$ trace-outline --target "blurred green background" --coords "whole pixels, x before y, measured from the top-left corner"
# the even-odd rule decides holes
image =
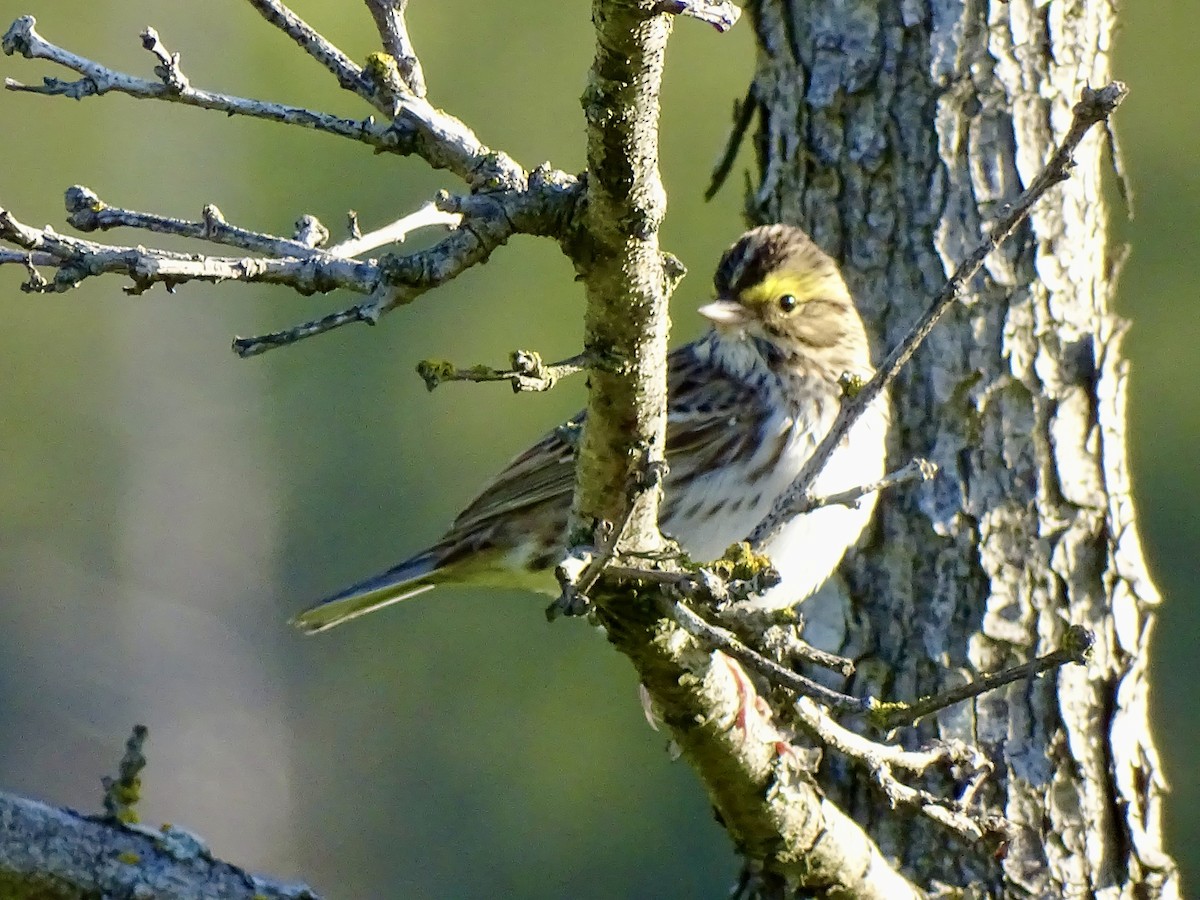
[[[223,856],[282,877],[306,879],[332,897],[721,897],[737,865],[694,780],[642,719],[631,669],[582,623],[545,624],[540,597],[446,590],[316,640],[303,639],[282,625],[303,604],[398,559],[433,539],[494,469],[581,404],[582,383],[567,383],[547,395],[513,397],[504,386],[448,385],[429,395],[412,369],[422,356],[498,364],[517,346],[565,357],[578,349],[582,295],[561,255],[548,242],[517,238],[488,264],[372,328],[356,327],[247,362],[229,353],[230,337],[284,326],[348,302],[240,285],[123,297],[118,280],[93,281],[69,295],[22,295],[20,270],[0,271],[0,465],[0,788],[91,811],[135,720],[151,727],[144,818],[195,828]],[[1193,440],[1200,417],[1196,306],[1200,276],[1200,92],[1189,0],[1126,8],[1115,70],[1134,89],[1117,122],[1137,200],[1137,218],[1114,229],[1135,248],[1121,283],[1119,312],[1133,319],[1132,453],[1145,547],[1166,600],[1156,641],[1155,722],[1174,791],[1168,810],[1172,844],[1191,883],[1199,873],[1200,721],[1187,699],[1200,615],[1191,597],[1200,578],[1200,522],[1192,507],[1200,485]],[[212,201],[236,224],[284,233],[305,212],[338,229],[349,207],[371,228],[454,184],[418,162],[378,156],[346,141],[119,96],[75,102],[0,92],[0,202],[28,223],[62,226],[62,189],[83,182],[112,204],[193,218]],[[523,163],[582,168],[579,100],[591,45],[585,5],[416,0],[409,17],[434,98]],[[101,4],[0,0],[0,21],[33,12],[45,37],[129,72],[150,73],[137,33],[154,24],[195,85],[363,116],[368,112],[239,0],[199,3],[130,0]],[[684,21],[670,46],[663,121],[664,167],[671,205],[663,241],[693,269],[676,295],[676,341],[700,330],[694,310],[718,253],[740,230],[740,174],[711,205],[699,197],[753,63],[749,28],[725,36]],[[296,0],[296,9],[359,60],[375,47],[374,31],[358,3]],[[6,57],[3,73],[26,82],[66,72]]]

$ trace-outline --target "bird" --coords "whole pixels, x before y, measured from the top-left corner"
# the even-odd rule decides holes
[[[697,310],[711,325],[705,335],[669,352],[665,476],[658,524],[694,561],[714,560],[749,534],[791,484],[833,423],[844,397],[846,378],[865,381],[874,374],[866,329],[837,264],[799,226],[775,224],[751,228],[723,253],[713,277],[715,297]],[[574,448],[569,429],[558,428],[517,457],[461,512],[439,542],[381,573],[349,587],[297,615],[291,622],[306,633],[318,633],[446,583],[559,593],[553,570],[565,552],[564,538],[574,489]],[[764,610],[786,609],[807,598],[824,583],[869,522],[876,500],[870,493],[855,505],[828,505],[793,517],[761,548],[781,576],[779,582],[751,602]],[[843,437],[812,487],[816,495],[826,495],[877,482],[884,474],[889,417],[886,394],[881,394]],[[571,422],[587,427],[583,412]]]

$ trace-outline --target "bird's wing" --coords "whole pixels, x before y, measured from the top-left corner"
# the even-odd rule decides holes
[[[442,580],[439,574],[452,559],[486,550],[489,545],[503,551],[506,541],[528,534],[539,522],[552,521],[564,528],[574,485],[574,448],[567,428],[549,433],[506,467],[457,518],[449,531],[436,545],[393,568],[353,586],[300,614],[292,622],[309,633],[321,631],[430,589]],[[666,482],[667,502],[693,478],[728,459],[727,454],[747,451],[745,441],[753,439],[752,417],[759,405],[751,402],[751,390],[716,373],[699,359],[694,344],[679,348],[669,356],[669,400],[666,455],[670,470]],[[573,425],[583,424],[582,412],[571,421]]]
[[[565,500],[569,504],[574,482],[574,447],[557,428],[544,436],[497,475],[455,520],[443,543],[455,536],[477,531],[510,514],[542,503]],[[571,420],[568,426],[581,423],[584,417],[581,412]]]
[[[666,454],[669,470],[667,490],[733,453],[745,450],[744,442],[753,438],[754,428],[743,427],[748,417],[755,415],[756,405],[748,402],[750,389],[719,374],[698,359],[693,344],[675,349],[668,358],[668,416]],[[574,446],[562,434],[572,429],[559,429],[548,434],[509,464],[458,516],[442,544],[485,529],[506,516],[544,503],[564,520],[574,488]],[[570,421],[572,426],[584,423],[583,412]]]

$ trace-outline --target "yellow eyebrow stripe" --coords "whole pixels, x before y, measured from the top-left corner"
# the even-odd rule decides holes
[[[828,278],[814,272],[789,272],[776,274],[768,274],[763,281],[742,291],[740,299],[746,306],[773,302],[785,294],[793,294],[801,303],[818,295],[822,289],[828,289]]]

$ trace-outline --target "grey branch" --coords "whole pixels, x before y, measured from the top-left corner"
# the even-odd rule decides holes
[[[177,89],[168,82],[147,80],[113,70],[48,42],[36,31],[34,16],[24,16],[17,19],[4,35],[1,46],[7,55],[18,53],[27,58],[42,59],[57,63],[82,75],[82,79],[70,83],[47,77],[40,86],[26,85],[6,77],[6,89],[81,99],[111,92],[121,93],[140,99],[160,99],[192,106],[298,126],[357,140],[381,151],[404,153],[415,152],[409,142],[388,123],[378,124],[372,119],[354,120],[289,105],[250,99],[188,87]]]
[[[923,717],[955,704],[962,702],[1016,681],[1034,678],[1046,672],[1070,663],[1084,664],[1095,640],[1091,632],[1079,625],[1072,625],[1068,629],[1059,648],[1034,659],[979,678],[929,697],[924,697],[912,703],[898,702],[879,703],[870,713],[870,720],[879,727],[889,729],[913,723]]]
[[[251,356],[356,322],[375,324],[381,315],[487,259],[492,251],[516,232],[561,237],[569,231],[583,187],[574,177],[545,166],[528,173],[505,154],[489,150],[464,124],[407,91],[394,99],[395,123],[378,126],[373,119],[357,122],[303,109],[200,91],[188,86],[177,59],[148,28],[143,43],[159,62],[160,83],[121,74],[47,42],[35,30],[32,16],[19,18],[3,37],[3,51],[56,62],[85,76],[72,84],[49,78],[40,89],[7,82],[9,88],[80,97],[118,90],[136,97],[162,99],[305,126],[361,140],[380,149],[419,154],[433,166],[446,168],[463,177],[476,192],[464,197],[440,196],[436,205],[440,223],[466,225],[427,252],[360,262],[342,257],[377,246],[368,235],[325,252],[315,249],[325,238],[315,222],[294,240],[228,226],[216,206],[207,206],[202,223],[107,207],[92,193],[79,187],[68,193],[68,214],[83,231],[125,226],[201,239],[263,254],[268,258],[227,258],[181,254],[149,248],[98,244],[27,227],[6,211],[0,211],[0,238],[25,249],[25,254],[0,253],[0,263],[21,264],[31,269],[26,291],[66,291],[87,277],[114,272],[132,277],[131,293],[140,293],[159,282],[171,289],[190,280],[272,283],[288,286],[305,295],[342,287],[367,296],[369,300],[279,331],[234,340],[233,348],[241,357]],[[370,79],[341,52],[280,3],[253,0],[257,9],[339,77],[339,82],[358,93],[368,90]],[[48,264],[58,269],[52,282],[33,267]]]
[[[683,602],[671,600],[664,595],[660,599],[660,608],[663,613],[676,622],[686,631],[706,644],[721,650],[751,669],[763,675],[773,684],[785,688],[800,697],[810,697],[833,709],[845,712],[864,712],[870,710],[872,701],[840,693],[784,667],[751,649],[743,643],[731,632],[707,621]]]
[[[434,107],[424,99],[423,91],[397,94],[381,89],[381,82],[356,65],[342,52],[282,3],[272,0],[248,0],[263,17],[290,36],[308,53],[335,75],[342,86],[367,100],[378,110],[395,119],[393,129],[401,134],[408,149],[399,151],[417,153],[435,168],[446,168],[465,180],[473,188],[521,188],[525,171],[506,154],[493,150],[482,144],[471,129],[458,119]],[[403,76],[404,58],[393,51],[394,61]],[[374,17],[377,6],[396,5],[380,0],[379,4],[368,4]],[[414,54],[410,62],[420,71]],[[403,52],[411,54],[411,46],[406,44]],[[402,21],[403,2],[399,6]]]
[[[340,287],[364,293],[378,290],[381,284],[379,266],[354,260],[315,256],[276,258],[202,256],[133,246],[107,245],[59,234],[51,229],[37,229],[19,222],[8,210],[0,208],[0,239],[25,249],[25,254],[0,256],[0,262],[51,265],[57,270],[53,282],[34,274],[23,286],[24,290],[34,292],[63,292],[74,288],[84,279],[107,273],[122,274],[132,279],[133,284],[126,288],[127,293],[139,295],[160,282],[170,290],[187,281],[234,281],[287,285],[304,294],[328,291]]]
[[[1010,823],[991,817],[975,817],[968,812],[969,800],[985,777],[991,772],[992,766],[982,752],[961,742],[942,742],[920,750],[911,750],[870,740],[840,725],[808,697],[800,697],[794,708],[801,725],[825,746],[861,764],[888,798],[892,806],[906,806],[952,830],[968,841],[980,840],[986,836],[1007,836]],[[921,776],[938,765],[952,767],[956,778],[965,784],[961,798],[940,798],[923,789],[913,787],[896,777],[895,770],[902,770],[912,776]]]
[[[712,200],[722,187],[732,169],[747,132],[752,122],[754,112],[759,109],[759,102],[756,95],[756,85],[752,81],[743,100],[735,103],[730,131],[720,157],[714,167],[710,177],[710,182],[704,193],[705,200]]]
[[[384,48],[394,59],[401,77],[409,92],[418,97],[425,97],[426,86],[422,69],[409,37],[405,17],[407,0],[366,0],[367,7],[375,21]]]
[[[213,857],[205,845],[188,832],[168,826],[153,829],[91,817],[0,792],[0,883],[15,892],[6,896],[34,896],[48,900],[74,900],[79,897],[170,897],[174,900],[203,900],[215,897],[249,900],[318,900],[318,895],[304,885],[287,885],[251,873]]]
[[[920,319],[896,348],[892,350],[875,375],[851,399],[844,403],[835,422],[787,491],[778,499],[769,513],[755,528],[747,540],[759,547],[773,537],[803,503],[834,450],[867,407],[887,388],[945,313],[962,295],[988,255],[1009,238],[1050,188],[1068,178],[1073,164],[1072,155],[1088,131],[1096,124],[1107,120],[1129,92],[1122,82],[1114,82],[1098,90],[1086,89],[1076,106],[1070,128],[1043,169],[994,225],[991,232],[957,269]]]
[[[523,189],[527,173],[506,154],[487,148],[467,125],[413,94],[385,104],[371,80],[342,53],[281,4],[260,0],[249,0],[267,19],[280,27],[338,77],[340,83],[369,101],[395,121],[377,123],[372,116],[359,121],[304,108],[197,89],[176,83],[172,69],[160,65],[162,81],[151,81],[116,71],[45,40],[36,30],[33,16],[18,17],[5,34],[0,45],[6,54],[52,61],[84,76],[71,83],[48,77],[39,87],[5,79],[6,89],[81,98],[117,91],[141,99],[156,99],[307,128],[356,140],[383,152],[418,155],[435,168],[448,169],[475,189]],[[157,43],[150,48],[161,62]]]
[[[900,469],[886,475],[882,479],[840,492],[823,496],[805,495],[796,505],[794,514],[801,514],[830,505],[839,505],[856,508],[862,498],[871,494],[906,484],[927,482],[936,476],[939,466],[927,459],[918,456]]]
[[[220,257],[99,243],[25,225],[9,212],[0,207],[0,240],[19,246],[25,252],[0,254],[0,264],[21,264],[31,271],[23,289],[35,292],[64,292],[88,278],[111,272],[133,279],[126,292],[140,294],[161,282],[170,290],[189,281],[234,281],[285,285],[305,295],[342,288],[368,296],[368,301],[281,331],[233,341],[236,353],[248,357],[356,322],[375,323],[385,313],[450,280],[485,259],[514,233],[557,235],[572,216],[583,187],[573,176],[543,168],[531,173],[527,190],[461,197],[441,196],[441,216],[423,216],[422,223],[444,224],[452,220],[467,223],[429,249],[406,255],[386,254],[376,260],[361,261],[316,248],[314,238],[291,239],[230,226],[214,205],[206,207],[203,221],[188,221],[107,206],[89,189],[77,185],[66,192],[68,219],[83,231],[131,227],[230,245],[264,256]],[[56,269],[53,281],[41,276],[36,266],[50,266]],[[317,222],[303,230],[316,233]]]
[[[377,263],[377,281],[367,301],[283,330],[234,340],[233,349],[238,355],[246,358],[354,323],[376,324],[382,315],[455,278],[465,270],[487,259],[493,250],[517,233],[559,237],[575,214],[584,186],[572,176],[544,167],[530,173],[528,190],[441,199],[444,210],[463,214],[463,225],[429,250],[401,256],[387,254]]]
[[[370,102],[375,100],[371,87],[362,77],[362,71],[348,56],[291,10],[286,5],[275,0],[247,0],[262,17],[288,35],[307,53],[334,75],[342,87],[352,91]],[[387,112],[386,108],[380,106],[381,112]]]
[[[732,28],[740,18],[741,10],[737,5],[729,2],[706,2],[706,0],[660,0],[655,7],[655,12],[690,17],[711,25],[720,32],[725,32]]]
[[[90,188],[74,184],[65,194],[67,221],[81,232],[104,231],[120,227],[136,228],[152,232],[196,239],[280,258],[288,257],[311,258],[321,256],[320,252],[307,243],[270,234],[253,231],[228,224],[219,208],[213,204],[205,205],[201,221],[192,221],[111,206],[103,201]]]

